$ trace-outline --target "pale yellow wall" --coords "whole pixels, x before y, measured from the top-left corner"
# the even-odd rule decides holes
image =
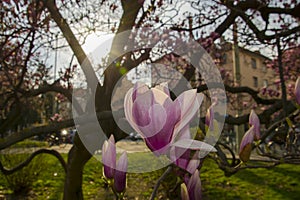
[[[273,83],[273,82],[276,78],[274,72],[270,69],[265,67],[264,61],[267,59],[263,56],[259,55],[256,53],[251,53],[247,51],[244,51],[240,49],[239,52],[240,69],[241,75],[241,86],[247,86],[257,90],[258,89],[262,88],[264,85],[264,80],[267,80],[269,84]],[[226,51],[227,58],[227,62],[223,66],[226,70],[230,72],[233,79],[233,58],[232,51],[228,51],[227,53]],[[251,58],[255,59],[257,68],[253,70],[251,63]],[[258,87],[254,87],[253,80],[253,76],[257,77],[258,81]]]
[[[264,87],[264,80],[267,80],[268,85],[273,84],[274,80],[278,78],[275,74],[273,70],[266,67],[264,63],[267,58],[263,56],[258,53],[252,52],[246,51],[248,50],[239,49],[239,60],[240,64],[241,82],[241,86],[247,86],[255,90],[258,90]],[[226,69],[231,75],[232,81],[234,77],[233,62],[233,58],[232,49],[226,52],[227,57],[226,59],[226,63],[220,66]],[[240,102],[247,102],[248,106],[244,108],[243,104],[237,106],[242,109],[242,114],[250,113],[251,107],[255,102],[249,102],[249,95],[243,94],[238,97],[240,97]],[[237,110],[228,106],[227,114],[235,116],[237,114]],[[252,69],[251,58],[256,59],[256,69]],[[253,76],[257,77],[258,83],[257,87],[254,86]],[[257,109],[256,108],[256,112],[259,113],[262,111]],[[268,98],[268,96],[264,96],[263,98]]]

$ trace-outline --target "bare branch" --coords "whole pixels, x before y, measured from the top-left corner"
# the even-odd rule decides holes
[[[73,119],[69,119],[61,122],[57,122],[52,124],[41,126],[25,129],[19,132],[14,133],[5,138],[0,143],[0,150],[4,149],[10,146],[15,143],[31,137],[36,135],[40,135],[48,133],[54,132],[61,129],[74,126],[74,121]],[[112,115],[111,111],[104,111],[100,113],[97,113],[98,120],[103,120],[108,119],[112,117]],[[81,116],[82,120],[80,121],[84,121],[83,120],[87,122],[91,119],[92,116]]]
[[[255,100],[257,104],[271,105],[281,100],[278,99],[264,99],[258,96],[259,92],[260,91],[253,90],[252,88],[245,86],[238,87],[234,87],[227,85],[225,85],[225,89],[226,91],[234,94],[239,93],[246,93],[250,95]],[[209,89],[208,88],[207,85],[202,85],[197,88],[197,92],[202,92]],[[224,86],[222,84],[218,83],[212,83],[212,86],[210,87],[221,88]]]
[[[17,171],[20,170],[30,164],[30,163],[33,159],[35,157],[40,154],[49,154],[55,156],[59,161],[63,168],[66,174],[67,172],[67,166],[65,161],[63,157],[55,150],[43,149],[39,149],[31,154],[26,160],[15,167],[11,169],[6,169],[0,161],[0,170],[4,175],[8,175],[12,174]]]
[[[158,189],[160,185],[160,184],[166,177],[171,171],[172,170],[172,166],[170,165],[162,175],[157,181],[157,182],[154,188],[150,198],[152,200],[154,200]]]
[[[69,26],[67,22],[60,13],[55,3],[55,0],[44,0],[44,4],[50,13],[52,18],[56,23],[60,29],[71,48],[78,61],[79,62],[84,73],[89,87],[92,88],[96,88],[97,84],[98,84],[98,80],[94,71],[91,63],[87,56],[83,50],[77,39]]]

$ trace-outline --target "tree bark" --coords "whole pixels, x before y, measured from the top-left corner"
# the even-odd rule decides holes
[[[88,152],[82,143],[78,135],[75,136],[74,144],[69,152],[68,157],[67,173],[66,176],[64,190],[64,195],[63,199],[66,200],[82,200],[83,198],[82,184],[83,170],[85,165],[92,155]]]

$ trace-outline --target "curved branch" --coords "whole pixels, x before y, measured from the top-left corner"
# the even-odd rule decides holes
[[[26,160],[15,167],[11,169],[6,169],[0,161],[0,170],[4,175],[8,175],[12,174],[17,171],[20,170],[30,164],[30,163],[33,159],[35,157],[40,154],[48,154],[52,155],[58,159],[63,168],[66,174],[67,172],[67,166],[65,161],[61,155],[55,150],[43,149],[39,149],[30,155]]]
[[[236,162],[236,159],[235,154],[231,148],[227,145],[223,143],[218,141],[217,144],[221,145],[222,146],[227,150],[229,151],[232,157],[232,161],[231,166],[234,166]]]
[[[60,85],[56,85],[56,83],[50,84],[52,85],[47,84],[43,86],[41,86],[37,89],[29,91],[20,91],[22,92],[25,98],[30,97],[36,96],[40,94],[43,94],[49,92],[55,92],[63,94],[68,100],[76,110],[79,114],[83,114],[83,110],[77,100],[72,98],[72,91],[61,86]]]
[[[250,95],[255,100],[257,104],[271,105],[281,100],[278,99],[264,99],[260,97],[259,96],[259,91],[257,91],[249,87],[245,86],[237,87],[233,87],[228,85],[224,85],[226,91],[234,94],[239,93],[246,93]],[[202,92],[209,89],[208,88],[207,85],[202,85],[197,88],[197,92]],[[209,87],[218,88],[222,88],[223,86],[223,84],[219,83],[209,83],[212,85]]]
[[[73,119],[69,119],[61,122],[57,122],[52,124],[25,129],[19,132],[14,133],[5,138],[0,143],[0,150],[1,150],[10,146],[15,143],[31,137],[37,135],[39,135],[54,132],[61,129],[74,126],[74,121]],[[112,112],[110,111],[102,111],[104,112],[97,113],[98,120],[103,120],[108,119],[112,117]],[[94,116],[86,115],[86,116],[79,117],[83,119],[80,120],[88,122]]]
[[[158,189],[160,185],[160,184],[166,177],[171,171],[172,170],[172,166],[170,166],[172,165],[168,166],[167,170],[163,173],[161,177],[158,179],[156,184],[151,195],[150,200],[154,200]]]
[[[266,110],[265,110],[260,114],[258,116],[260,120],[261,124],[268,124],[270,121],[270,116],[281,109],[282,109],[282,105],[281,101],[278,101],[278,102],[274,104],[269,108]],[[226,123],[234,125],[241,125],[247,123],[249,118],[249,114],[245,114],[245,115],[237,117],[234,117],[230,115],[226,116],[225,120],[225,124]],[[291,101],[288,101],[287,104],[287,112],[288,114],[293,112],[297,109],[296,108]],[[215,114],[216,119],[223,118],[222,116],[218,115],[218,113]],[[204,118],[203,119],[204,121]]]

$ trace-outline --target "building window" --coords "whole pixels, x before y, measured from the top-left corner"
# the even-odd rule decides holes
[[[267,68],[265,64],[262,65],[262,70],[263,72],[267,72]]]
[[[253,69],[256,69],[257,67],[256,59],[252,58],[251,59],[251,65]]]
[[[264,79],[263,82],[263,87],[268,87],[268,80]]]
[[[253,77],[253,85],[254,87],[258,87],[258,78],[254,76]]]

